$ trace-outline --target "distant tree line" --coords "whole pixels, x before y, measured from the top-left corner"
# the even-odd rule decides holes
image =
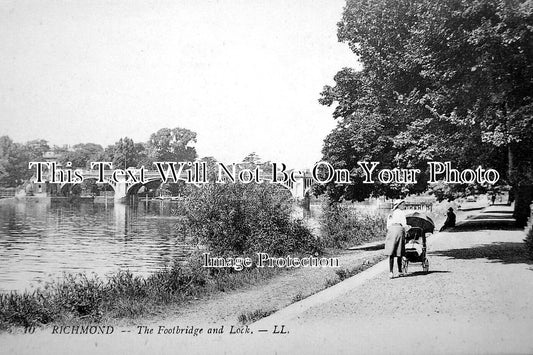
[[[148,142],[135,142],[129,137],[120,138],[116,143],[103,148],[100,144],[90,143],[81,143],[68,147],[50,146],[46,140],[40,139],[30,141],[23,144],[14,142],[7,136],[0,137],[0,187],[16,187],[31,177],[33,173],[28,167],[28,161],[42,161],[46,152],[52,152],[58,159],[61,164],[71,163],[73,168],[90,168],[90,162],[99,161],[112,161],[115,168],[150,166],[155,161],[193,161],[198,157],[195,146],[196,140],[196,132],[183,128],[163,128],[150,135]]]
[[[129,137],[120,138],[117,142],[104,148],[100,144],[92,143],[79,143],[70,147],[50,146],[46,140],[38,139],[22,143],[17,143],[7,136],[0,136],[0,187],[17,187],[32,177],[34,171],[27,168],[29,161],[43,161],[46,153],[52,153],[63,166],[68,162],[72,163],[72,168],[90,169],[90,162],[101,161],[109,161],[113,163],[114,168],[145,167],[153,169],[152,163],[156,161],[182,162],[199,160],[207,163],[209,180],[214,180],[217,167],[217,159],[211,156],[199,158],[194,145],[197,141],[197,134],[190,129],[178,128],[163,128],[151,134],[147,142],[135,142]],[[264,163],[254,151],[243,158],[242,165],[248,169]],[[172,194],[178,193],[184,188],[170,182],[165,188]],[[269,162],[265,162],[267,167]]]

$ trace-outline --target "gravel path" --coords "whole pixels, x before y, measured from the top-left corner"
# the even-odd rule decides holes
[[[533,324],[533,275],[532,262],[527,259],[523,245],[523,231],[509,230],[508,211],[497,213],[495,208],[489,208],[485,213],[473,217],[451,232],[438,234],[429,240],[430,274],[423,274],[419,265],[411,265],[408,277],[390,280],[385,271],[366,282],[360,287],[338,295],[335,299],[324,303],[317,296],[316,305],[302,312],[288,313],[279,318],[274,315],[256,325],[264,327],[270,324],[288,323],[294,331],[293,339],[308,338],[304,349],[326,348],[335,353],[421,353],[425,354],[474,353],[533,353],[533,339],[529,333]],[[498,227],[504,229],[468,231],[481,226],[480,221],[499,219]],[[281,352],[294,350],[297,342],[276,347]],[[497,225],[491,222],[491,229]]]

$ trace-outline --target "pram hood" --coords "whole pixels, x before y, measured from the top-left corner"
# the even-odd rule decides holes
[[[435,227],[434,223],[431,218],[424,214],[419,212],[412,212],[406,214],[406,220],[408,225],[412,227],[418,227],[422,229],[424,233],[433,233]]]

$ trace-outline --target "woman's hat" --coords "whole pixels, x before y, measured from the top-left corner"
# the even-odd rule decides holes
[[[448,211],[453,211],[453,209],[454,208],[450,207],[449,206]]]
[[[394,210],[398,208],[400,205],[405,203],[405,201],[403,200],[401,201],[400,201],[394,204],[392,209]]]

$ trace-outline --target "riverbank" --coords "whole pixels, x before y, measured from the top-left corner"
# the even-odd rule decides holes
[[[283,270],[269,277],[233,290],[229,289],[221,292],[208,294],[204,297],[188,300],[185,304],[168,307],[165,317],[155,316],[142,319],[127,319],[117,324],[125,326],[130,326],[138,324],[170,324],[174,322],[208,325],[228,323],[229,324],[248,324],[285,307],[308,297],[367,269],[385,258],[382,249],[370,250],[361,250],[357,252],[342,250],[336,250],[334,254],[328,254],[327,257],[333,257],[339,259],[339,267],[333,268],[303,268],[288,270]]]
[[[120,324],[133,324],[140,319],[161,319],[165,315],[174,314],[178,317],[192,317],[199,321],[213,321],[232,318],[236,322],[247,323],[315,293],[363,270],[383,258],[380,248],[362,248],[357,251],[327,248],[322,256],[329,258],[334,257],[339,260],[339,268],[302,268],[294,270],[275,269],[248,269],[242,272],[223,271],[214,273],[206,270],[199,264],[201,257],[197,255],[185,266],[181,264],[146,277],[135,276],[128,272],[113,273],[104,279],[82,275],[71,275],[64,279],[47,284],[34,291],[0,296],[0,327],[6,329],[16,326],[89,322]],[[349,229],[354,241],[382,241],[385,235],[371,230],[376,226],[374,219],[354,220],[362,225]],[[223,297],[233,292],[236,300],[234,308],[228,306],[228,300]],[[249,289],[263,288],[260,294],[251,293],[244,304],[243,297]],[[222,300],[220,305],[205,306],[207,300]]]
[[[0,329],[9,330],[18,327],[76,324],[133,324],[140,320],[160,320],[170,314],[177,314],[182,318],[184,310],[189,310],[187,314],[204,321],[233,318],[235,322],[248,323],[319,291],[359,272],[379,261],[380,251],[372,250],[365,253],[355,253],[338,249],[324,249],[319,257],[334,258],[338,261],[338,267],[303,267],[295,269],[273,268],[246,268],[240,272],[230,269],[206,269],[201,265],[203,258],[199,250],[185,263],[177,263],[172,267],[154,273],[145,277],[137,276],[127,271],[111,273],[102,278],[85,274],[68,274],[63,278],[43,284],[34,290],[0,294]],[[235,301],[229,302],[222,297],[232,292]],[[260,294],[252,295],[246,290],[262,288]],[[294,224],[295,231],[305,231],[305,225]],[[207,301],[216,299],[223,300],[218,306]],[[221,315],[214,318],[202,318],[206,315]],[[373,227],[366,223],[365,233]],[[353,231],[354,238],[363,231]],[[380,240],[384,236],[374,233]],[[248,300],[243,307],[243,297]],[[297,256],[297,252],[285,255]],[[231,302],[235,307],[226,307]],[[297,234],[291,238],[301,238]]]
[[[382,250],[357,251],[331,250],[321,256],[338,259],[339,267],[303,267],[294,269],[274,268],[254,269],[241,272],[223,272],[211,277],[202,270],[200,265],[176,266],[144,278],[125,272],[120,272],[104,280],[82,274],[68,275],[62,280],[47,284],[42,288],[29,292],[0,294],[0,330],[12,332],[22,332],[25,326],[49,326],[69,324],[92,324],[133,325],[139,322],[160,322],[170,317],[198,323],[214,323],[224,321],[246,324],[251,322],[322,290],[362,271],[384,258]]]

